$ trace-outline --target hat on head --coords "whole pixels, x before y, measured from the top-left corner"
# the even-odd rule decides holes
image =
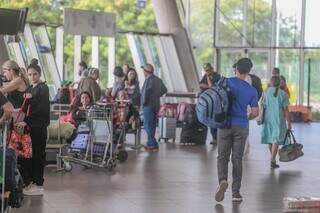
[[[124,74],[123,70],[120,66],[116,66],[114,69],[114,72],[113,73],[115,76],[120,78],[124,76]]]
[[[65,80],[61,81],[61,86],[70,86],[68,85],[72,84],[72,82],[68,80]]]
[[[213,68],[211,64],[212,63],[205,63],[203,66],[204,71],[205,70],[208,70]]]
[[[251,69],[253,66],[253,65],[252,61],[248,58],[242,58],[238,60],[233,66],[233,67],[238,69],[239,70],[244,72],[248,72],[249,73]]]
[[[142,69],[147,72],[152,73],[154,72],[154,69],[152,65],[148,63],[143,66],[141,66]]]

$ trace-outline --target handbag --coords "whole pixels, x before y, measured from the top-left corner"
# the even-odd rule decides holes
[[[16,120],[13,124],[13,127],[11,132],[8,138],[8,147],[14,150],[18,156],[25,158],[31,158],[32,156],[32,141],[30,135],[28,131],[28,126],[26,125],[21,125],[20,118],[23,113],[22,108],[23,110],[26,103],[27,98],[25,98],[23,103],[17,115]]]
[[[279,155],[280,159],[278,159],[282,162],[287,162],[292,161],[304,155],[303,150],[302,152],[303,145],[298,143],[297,143],[292,131],[288,129],[284,140],[285,142],[288,138],[289,144],[282,146],[280,150],[279,151]]]
[[[72,112],[69,113],[65,115],[61,116],[60,115],[59,121],[61,122],[65,122],[70,123],[74,126],[77,126],[77,123],[73,117],[73,116]]]
[[[258,116],[256,120],[257,120],[257,124],[259,125],[263,125],[264,124],[265,116],[265,109],[266,111],[265,102],[265,96],[263,93],[259,102],[259,112]]]

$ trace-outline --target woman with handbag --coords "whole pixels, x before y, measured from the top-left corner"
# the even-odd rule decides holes
[[[31,84],[27,89],[25,95],[26,100],[27,98],[27,104],[28,112],[25,121],[30,130],[30,134],[32,142],[32,158],[27,158],[21,159],[21,173],[26,187],[23,192],[26,195],[43,195],[44,192],[43,187],[44,177],[43,179],[44,172],[45,160],[45,151],[47,136],[47,127],[50,121],[50,112],[49,91],[48,87],[45,82],[41,82],[41,69],[38,64],[38,59],[32,59],[31,63],[27,69],[27,73],[29,80]]]
[[[264,105],[265,109],[264,114],[264,120],[262,132],[261,143],[264,144],[268,144],[271,157],[271,169],[278,168],[280,167],[276,162],[276,158],[278,151],[279,145],[284,145],[286,142],[286,135],[287,129],[291,129],[291,125],[290,116],[288,108],[289,104],[289,100],[288,96],[284,91],[280,89],[280,84],[281,80],[279,76],[273,76],[271,79],[271,87],[269,87],[265,93],[265,101]]]

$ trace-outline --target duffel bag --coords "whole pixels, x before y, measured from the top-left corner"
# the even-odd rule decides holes
[[[280,150],[279,151],[279,160],[282,162],[287,162],[295,160],[300,157],[304,155],[303,150],[302,152],[303,145],[296,142],[296,140],[291,130],[287,130],[287,132],[285,138],[285,142],[288,138],[289,144],[282,146]]]

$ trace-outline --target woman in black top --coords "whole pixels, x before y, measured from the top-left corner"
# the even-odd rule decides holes
[[[25,92],[27,87],[29,86],[29,82],[28,81],[22,72],[20,67],[19,66],[15,61],[9,60],[2,65],[3,73],[3,74],[9,82],[3,84],[3,85],[0,89],[1,93],[7,94],[7,99],[11,102],[15,109],[16,108],[20,108],[23,102],[24,98],[23,96]]]
[[[31,84],[27,89],[25,96],[27,99],[28,112],[25,121],[30,129],[30,134],[32,142],[32,158],[28,159],[21,159],[21,173],[25,183],[26,187],[24,190],[24,195],[43,195],[43,184],[44,180],[43,177],[45,162],[45,151],[47,136],[47,127],[50,121],[50,113],[49,90],[47,85],[40,80],[41,74],[41,69],[38,65],[38,61],[35,59],[33,59],[27,69],[27,73],[29,80]]]

